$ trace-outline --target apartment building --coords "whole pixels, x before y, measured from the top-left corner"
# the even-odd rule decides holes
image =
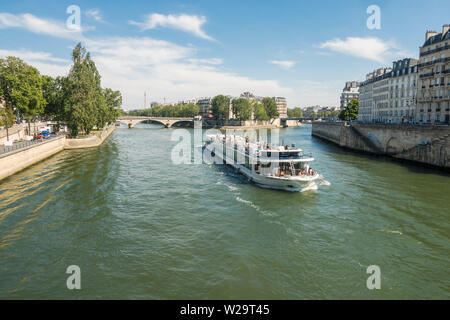
[[[358,121],[365,122],[381,122],[387,105],[389,104],[389,79],[391,75],[392,68],[379,68],[366,75],[366,80],[360,84],[359,93],[359,104]]]
[[[445,24],[442,29],[442,33],[438,33],[434,31],[427,31],[425,37],[425,41],[422,47],[420,47],[420,59],[418,69],[419,76],[418,85],[416,115],[416,120],[420,123],[450,123],[450,62],[450,24]]]
[[[394,61],[391,75],[389,91],[389,107],[383,110],[384,112],[386,122],[397,123],[401,123],[415,120],[416,100],[418,76],[418,64],[419,60],[410,58]]]
[[[346,82],[345,87],[344,87],[340,97],[340,106],[341,110],[347,107],[348,103],[352,100],[354,99],[359,100],[359,90],[360,82],[354,81],[348,81],[350,82]]]
[[[210,116],[212,113],[212,98],[208,97],[205,97],[197,99],[197,103],[196,103],[199,107],[200,111],[200,115],[203,117],[210,117]]]
[[[279,118],[287,118],[287,103],[286,98],[282,97],[273,97],[277,105],[277,109],[279,114]]]

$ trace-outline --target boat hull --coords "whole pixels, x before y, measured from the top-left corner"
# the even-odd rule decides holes
[[[241,164],[237,163],[233,160],[224,158],[221,153],[215,153],[215,148],[213,145],[209,145],[205,148],[216,156],[225,164],[232,167],[239,173],[245,176],[252,182],[261,187],[266,188],[281,190],[291,191],[295,192],[309,190],[317,188],[316,180],[320,178],[319,173],[312,176],[278,177],[261,175],[251,171],[246,167]]]

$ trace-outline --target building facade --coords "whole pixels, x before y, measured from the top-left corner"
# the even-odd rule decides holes
[[[200,115],[203,117],[210,117],[211,114],[212,116],[212,98],[208,97],[203,97],[205,98],[201,98],[197,99],[197,104],[199,107],[200,111]]]
[[[349,103],[350,101],[354,99],[359,100],[359,89],[360,83],[356,81],[348,81],[350,82],[346,82],[345,87],[344,87],[340,97],[340,106],[341,110],[345,108]]]
[[[282,97],[273,97],[276,103],[278,112],[279,114],[279,118],[287,118],[287,103],[286,98]]]
[[[389,79],[391,75],[392,68],[380,68],[366,75],[366,80],[360,84],[359,93],[359,102],[358,121],[365,122],[380,122],[385,108],[388,105]]]
[[[393,68],[391,74],[389,93],[389,108],[383,110],[385,116],[386,122],[399,123],[415,121],[416,100],[418,76],[418,59],[407,58],[405,59],[399,60],[393,63]]]
[[[441,34],[434,31],[427,31],[425,37],[425,41],[422,47],[420,47],[420,59],[418,69],[419,76],[418,85],[416,115],[416,120],[420,123],[450,123],[450,72],[450,25],[448,24],[443,26]]]

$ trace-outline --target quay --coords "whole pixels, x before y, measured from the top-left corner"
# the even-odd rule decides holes
[[[102,144],[106,139],[115,129],[115,125],[110,125],[103,130],[93,134],[85,138],[78,138],[72,139],[68,138],[64,135],[57,135],[41,141],[25,141],[16,143],[11,146],[6,146],[0,147],[0,180],[1,180],[22,170],[55,154],[66,149],[75,149],[96,147]]]
[[[419,125],[397,124],[370,124],[354,123],[348,124],[344,122],[312,122],[312,136],[331,142],[341,147],[362,152],[379,155],[385,155],[393,158],[400,159],[438,168],[446,171],[450,171],[450,126],[446,125]]]

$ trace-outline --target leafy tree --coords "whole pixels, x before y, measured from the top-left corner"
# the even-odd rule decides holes
[[[212,107],[212,112],[213,116],[217,119],[223,120],[228,118],[229,112],[229,105],[230,103],[229,98],[223,95],[218,95],[213,98],[211,103]]]
[[[107,123],[112,123],[122,114],[120,113],[124,111],[120,109],[120,108],[122,104],[122,96],[120,92],[121,91],[115,91],[109,88],[105,88],[104,90],[103,88],[103,94],[104,96],[107,109],[107,115],[106,119]]]
[[[252,115],[252,107],[248,99],[243,98],[239,98],[237,99],[233,99],[232,102],[232,107],[233,113],[238,120],[243,121],[250,120]]]
[[[263,104],[259,102],[255,101],[254,102],[253,104],[254,116],[256,120],[265,121],[269,120],[269,118],[266,112]]]
[[[288,117],[293,118],[302,118],[303,116],[303,112],[301,108],[300,107],[296,107],[293,109],[289,109],[288,107]]]
[[[272,98],[267,97],[262,99],[262,103],[264,107],[266,113],[269,118],[270,119],[277,118],[279,115],[277,108],[277,106],[275,100]]]
[[[28,122],[29,132],[31,131],[30,122],[36,116],[43,113],[46,102],[43,96],[42,89],[42,79],[37,69],[27,64],[17,57],[8,57],[5,59],[0,59],[0,87],[1,85],[6,106],[10,111],[13,107],[17,107],[21,113]]]
[[[44,98],[47,103],[44,110],[44,114],[54,120],[59,122],[64,121],[65,117],[65,112],[64,105],[66,98],[66,94],[67,78],[63,77],[59,77],[53,78],[50,76],[43,75],[42,78],[42,89]]]
[[[0,126],[4,126],[6,129],[7,139],[9,142],[9,133],[8,128],[12,126],[14,124],[14,120],[15,118],[14,113],[12,109],[8,107],[2,107],[0,106]],[[0,97],[0,103],[1,105],[1,95]]]
[[[85,48],[79,42],[72,52],[73,64],[69,73],[67,81],[67,99],[65,105],[66,120],[73,136],[76,136],[80,130],[85,131],[88,135],[95,125],[101,125],[105,123],[106,115],[106,109],[104,99],[100,85],[100,76],[94,64]]]
[[[339,119],[346,121],[354,120],[358,118],[359,101],[355,99],[352,99],[347,106],[343,109],[341,111],[339,115]]]

